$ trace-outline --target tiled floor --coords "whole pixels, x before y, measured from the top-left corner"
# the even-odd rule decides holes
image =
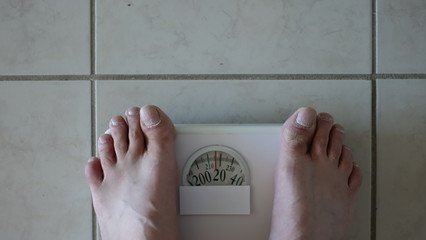
[[[371,129],[371,82],[363,80],[350,80],[344,81],[338,80],[308,81],[304,80],[290,81],[274,81],[266,80],[258,81],[236,80],[232,81],[216,80],[193,81],[189,80],[181,80],[155,81],[98,81],[97,86],[97,103],[98,109],[97,129],[99,134],[104,132],[112,115],[122,114],[126,106],[155,103],[168,113],[175,123],[281,123],[300,105],[314,107],[320,111],[325,111],[334,115],[335,119],[344,125],[348,134],[347,145],[354,146],[354,155],[365,173],[364,184],[359,199],[360,205],[353,231],[353,239],[367,239],[370,234],[370,197]]]
[[[109,118],[134,105],[155,104],[164,109],[176,123],[279,123],[300,106],[307,105],[332,113],[347,129],[347,143],[352,148],[365,176],[357,213],[350,239],[357,240],[417,240],[426,238],[426,192],[424,188],[426,177],[426,111],[426,4],[424,0],[378,0],[375,4],[368,0],[245,1],[127,1],[117,0],[95,1],[57,1],[47,0],[19,1],[0,1],[0,234],[2,239],[75,239],[90,240],[94,237],[89,192],[83,177],[83,166],[92,152],[93,141],[105,128]]]
[[[320,73],[363,73],[367,74],[371,72],[371,3],[367,0],[350,1],[324,0],[320,2],[313,0],[302,1],[296,0],[283,1],[277,0],[258,1],[254,0],[241,1],[229,0],[174,1],[170,0],[158,1],[154,0],[136,1],[107,0],[99,2],[97,10],[99,17],[97,23],[97,71],[101,74],[220,74],[227,73],[231,74]]]
[[[426,206],[426,194],[424,182],[426,181],[426,113],[425,109],[426,103],[426,85],[424,80],[402,79],[385,80],[379,79],[377,89],[379,107],[377,111],[378,126],[377,143],[378,158],[377,163],[377,233],[378,239],[426,239]]]
[[[0,81],[0,107],[1,111],[0,124],[0,184],[0,234],[2,239],[58,239],[58,235],[62,239],[90,239],[92,233],[90,196],[85,184],[82,165],[90,152],[90,86],[87,81],[75,81],[71,82],[57,81],[30,82],[10,81]]]

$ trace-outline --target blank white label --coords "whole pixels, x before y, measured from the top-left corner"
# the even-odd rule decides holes
[[[183,215],[250,215],[250,186],[180,186],[180,214]]]

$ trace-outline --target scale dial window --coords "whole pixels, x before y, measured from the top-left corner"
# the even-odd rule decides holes
[[[242,156],[237,152],[229,147],[217,145],[212,145],[200,149],[191,155],[191,156],[186,163],[182,176],[183,185],[188,186],[216,186],[220,185],[233,186],[249,185],[250,181],[250,176],[248,166]]]

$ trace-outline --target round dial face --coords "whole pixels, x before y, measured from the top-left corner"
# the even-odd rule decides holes
[[[202,148],[194,153],[187,161],[182,175],[183,177],[183,185],[192,186],[219,185],[231,185],[235,186],[244,185],[249,185],[250,179],[248,166],[245,161],[239,153],[232,149],[224,146],[217,145],[213,145]]]

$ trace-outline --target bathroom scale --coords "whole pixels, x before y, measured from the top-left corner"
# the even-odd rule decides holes
[[[237,239],[252,240],[267,239],[269,235],[274,191],[274,173],[279,151],[281,125],[275,124],[264,124],[242,125],[238,124],[226,125],[205,125],[184,124],[176,126],[177,135],[176,142],[176,157],[180,174],[179,185],[179,216],[182,239],[187,240],[216,240]]]

